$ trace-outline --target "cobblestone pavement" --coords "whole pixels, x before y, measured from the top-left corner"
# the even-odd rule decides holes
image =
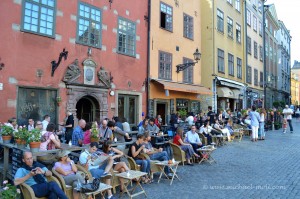
[[[294,132],[292,135],[289,131],[284,135],[281,130],[267,132],[265,141],[251,142],[249,137],[245,136],[241,142],[234,141],[224,146],[218,148],[212,155],[216,159],[217,164],[210,165],[206,163],[200,165],[188,166],[179,166],[178,170],[178,174],[182,181],[175,180],[170,187],[169,181],[164,180],[157,184],[157,180],[158,176],[155,176],[156,183],[147,185],[143,185],[150,199],[175,198],[182,199],[215,198],[213,199],[224,198],[228,199],[235,198],[249,198],[253,199],[264,198],[300,198],[300,185],[299,181],[300,177],[300,124],[293,120]],[[144,196],[139,196],[138,198],[144,198]]]

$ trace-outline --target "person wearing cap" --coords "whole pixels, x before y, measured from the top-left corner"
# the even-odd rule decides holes
[[[58,162],[56,162],[53,168],[56,171],[60,174],[65,181],[65,184],[74,187],[72,188],[76,188],[77,186],[78,180],[82,183],[84,183],[84,174],[81,172],[77,171],[77,168],[73,161],[68,157],[68,154],[72,153],[71,152],[67,150],[62,150],[57,153]],[[77,191],[73,190],[73,195],[74,199],[78,199],[80,196],[80,195]]]
[[[286,104],[285,109],[283,109],[283,113],[284,117],[287,121],[289,125],[290,129],[290,133],[293,133],[292,118],[293,110],[289,108],[288,104],[287,106]]]

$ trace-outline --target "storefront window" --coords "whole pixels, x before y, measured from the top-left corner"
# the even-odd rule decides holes
[[[119,95],[118,100],[118,117],[122,120],[124,117],[130,125],[136,125],[137,123],[137,113],[138,97],[133,95]]]
[[[51,119],[51,122],[57,123],[57,104],[56,100],[57,94],[57,90],[44,89],[19,87],[18,90],[17,113],[18,124],[21,125],[25,125],[29,124],[27,122],[29,118],[33,119],[35,121],[39,120],[42,121],[44,115],[49,115]]]

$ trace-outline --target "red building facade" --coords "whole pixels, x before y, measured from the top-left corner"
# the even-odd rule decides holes
[[[53,122],[62,122],[65,117],[66,111],[70,111],[79,119],[83,118],[89,121],[97,120],[116,115],[122,118],[126,118],[130,124],[137,124],[146,108],[146,101],[145,82],[147,74],[147,31],[148,23],[144,17],[147,13],[147,1],[133,0],[122,1],[118,0],[113,1],[103,0],[71,0],[65,1],[49,0],[0,1],[0,37],[1,43],[0,54],[1,62],[5,64],[4,68],[0,71],[0,114],[0,121],[5,122],[12,116],[16,116],[19,123],[25,123],[29,117],[40,121],[45,114],[50,115]],[[52,76],[52,68],[56,69]]]

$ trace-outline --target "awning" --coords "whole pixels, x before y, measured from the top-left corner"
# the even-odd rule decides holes
[[[160,80],[152,79],[154,81],[158,83],[163,85],[165,90],[170,90],[184,92],[193,93],[209,95],[212,95],[212,91],[200,85],[190,84],[186,84],[182,83],[172,82]]]
[[[241,98],[242,100],[241,95],[241,91],[238,89],[231,89],[234,95],[233,99],[234,98],[235,99],[240,99]]]
[[[226,79],[227,78],[217,77],[217,79],[220,85],[225,86],[237,88],[241,89],[245,87],[246,86],[242,83],[232,80]]]
[[[218,97],[233,98],[234,98],[234,94],[231,89],[230,89],[227,87],[217,87],[217,93]]]

